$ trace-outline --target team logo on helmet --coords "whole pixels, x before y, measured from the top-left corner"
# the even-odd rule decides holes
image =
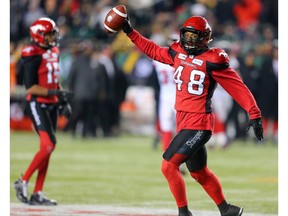
[[[30,27],[30,32],[31,40],[35,43],[42,47],[50,48],[57,45],[59,40],[59,31],[55,23],[52,19],[44,17],[42,18],[40,18],[33,23],[32,24]],[[51,39],[54,41],[48,40],[45,37],[46,33],[47,34],[53,35],[54,39]]]
[[[202,50],[206,48],[208,44],[211,40],[212,30],[209,24],[205,18],[200,16],[192,16],[186,20],[180,30],[180,43],[181,47],[185,50],[187,54],[191,55],[195,55],[199,54]]]

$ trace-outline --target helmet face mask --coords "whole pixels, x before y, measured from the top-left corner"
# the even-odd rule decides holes
[[[45,44],[48,44],[48,46],[53,47],[58,45],[59,37],[59,33],[58,29],[53,29],[52,31],[45,34],[44,33],[44,37],[45,41],[44,39]]]
[[[205,18],[198,16],[193,16],[186,20],[180,30],[180,43],[181,47],[185,50],[187,54],[191,55],[195,55],[199,54],[202,50],[206,48],[208,44],[211,40],[211,37],[212,31],[210,26]]]
[[[38,45],[44,48],[51,48],[58,45],[59,39],[59,31],[55,24],[55,23],[52,19],[48,18],[41,18],[37,20],[30,26],[30,32],[31,40]]]

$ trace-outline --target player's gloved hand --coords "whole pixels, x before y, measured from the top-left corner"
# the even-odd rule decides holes
[[[72,114],[72,109],[69,103],[65,104],[60,104],[58,108],[59,110],[59,115],[61,116],[65,116],[66,118],[70,118]]]
[[[49,89],[48,92],[48,96],[54,95],[58,95],[57,96],[59,100],[59,104],[65,104],[69,103],[72,99],[74,95],[74,93],[70,91],[63,90]]]
[[[127,17],[128,18],[126,18],[122,27],[122,30],[127,34],[131,33],[133,31],[133,27],[132,29],[130,21],[128,14]]]
[[[258,119],[251,119],[248,126],[246,130],[247,133],[250,128],[252,125],[254,133],[258,141],[259,139],[259,141],[263,140],[263,129],[262,122],[261,118],[256,118]]]
[[[72,92],[63,90],[59,90],[58,89],[57,94],[59,101],[59,103],[65,104],[69,103],[72,99],[74,95]]]

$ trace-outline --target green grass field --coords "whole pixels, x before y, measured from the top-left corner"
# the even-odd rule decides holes
[[[160,170],[162,153],[160,149],[152,150],[152,137],[123,135],[118,137],[106,139],[100,138],[83,140],[79,138],[73,138],[68,134],[58,133],[58,144],[51,158],[50,165],[44,189],[46,195],[55,199],[62,204],[111,204],[119,206],[129,206],[169,208],[176,208],[175,204],[167,184]],[[246,212],[277,214],[278,210],[278,148],[270,143],[263,145],[257,145],[251,142],[235,142],[226,150],[217,149],[213,150],[208,149],[208,162],[210,169],[215,172],[222,184],[226,198],[230,202],[244,207]],[[13,186],[14,182],[27,167],[39,147],[38,137],[34,133],[22,132],[11,132],[10,139],[10,180],[11,184],[10,193],[12,203],[17,202]],[[198,183],[194,182],[190,176],[186,174],[185,179],[187,186],[187,195],[191,209],[204,210],[217,210],[216,206]],[[35,176],[34,174],[29,184],[29,192],[33,191]]]

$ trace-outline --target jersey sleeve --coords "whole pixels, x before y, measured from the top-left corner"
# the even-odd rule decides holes
[[[23,70],[24,84],[26,88],[27,89],[28,89],[33,86],[33,85],[38,84],[38,69],[40,65],[41,61],[41,56],[25,56],[27,57],[22,57],[21,62],[21,69]]]
[[[144,53],[150,58],[163,63],[166,64],[168,64],[172,66],[174,63],[174,61],[171,55],[170,56],[169,48],[167,47],[162,47],[156,44],[150,40],[144,37],[138,32],[134,29],[128,36],[133,43]]]
[[[228,69],[223,69],[215,71],[212,71],[212,76],[231,96],[249,115],[251,119],[255,119],[261,117],[261,112],[257,105],[253,95],[246,85],[245,85],[240,77],[235,70],[234,70],[230,67],[226,68]]]
[[[255,119],[261,117],[261,112],[257,105],[254,97],[251,92],[248,88],[244,83],[236,71],[231,68],[229,64],[230,60],[228,54],[223,50],[219,48],[212,48],[209,57],[209,62],[207,62],[207,71],[227,92],[249,115],[251,119]]]

